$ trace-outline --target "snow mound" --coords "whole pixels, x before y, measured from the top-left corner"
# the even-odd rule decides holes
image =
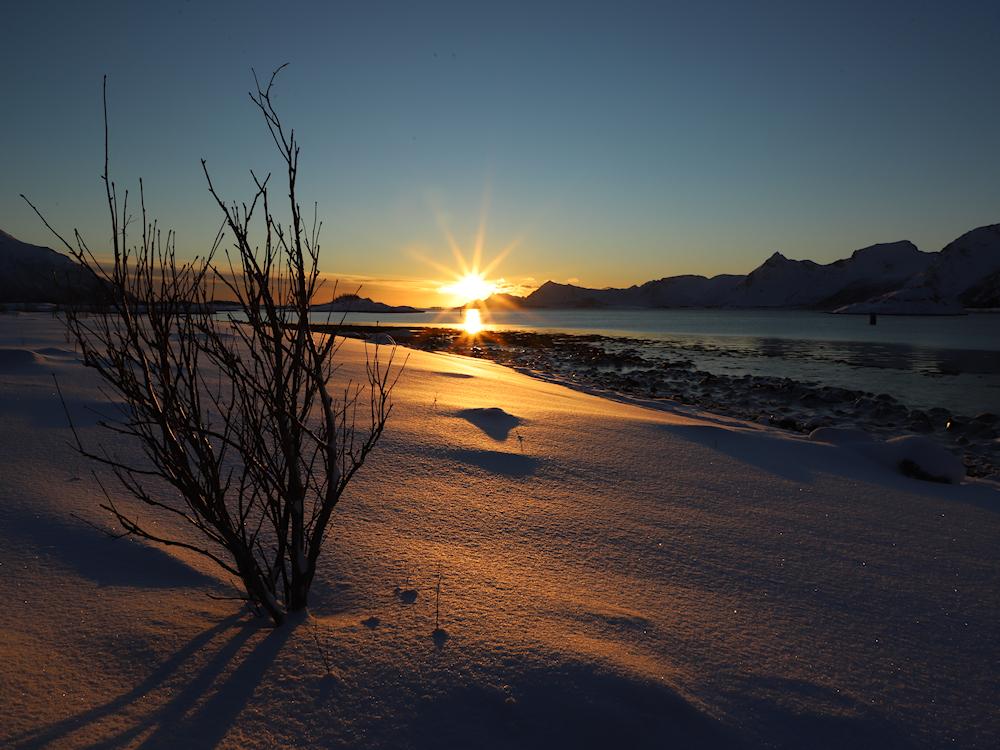
[[[818,442],[829,443],[835,445],[850,445],[860,443],[869,443],[873,441],[873,437],[862,429],[850,428],[822,427],[814,430],[809,434],[809,439],[814,442]]]
[[[36,549],[46,565],[75,575],[103,587],[142,587],[147,589],[204,587],[212,584],[213,580],[163,549],[130,538],[112,539],[97,529],[73,519],[66,519],[48,513],[10,510],[4,518],[5,533],[9,542]]]
[[[0,371],[7,372],[13,372],[32,369],[44,363],[44,359],[36,353],[30,350],[14,348],[0,348]]]
[[[74,351],[58,347],[46,347],[35,350],[37,353],[47,357],[58,358],[79,359],[78,354]]]
[[[411,733],[415,747],[544,748],[564,747],[589,748],[731,747],[738,744],[732,731],[694,706],[664,682],[608,668],[591,660],[550,658],[545,660],[512,659],[505,682],[461,682],[439,695],[429,696]]]
[[[522,419],[509,413],[498,407],[491,407],[487,408],[475,408],[463,409],[455,413],[455,416],[468,421],[494,440],[501,442],[508,440],[510,431],[523,423]]]
[[[967,474],[961,460],[935,441],[923,436],[911,435],[892,438],[884,442],[879,441],[860,429],[824,427],[810,432],[809,439],[814,442],[826,443],[847,448],[853,448],[877,463],[907,476],[922,480],[953,484],[960,484]]]
[[[870,451],[871,456],[882,463],[891,466],[907,476],[930,481],[954,484],[961,483],[966,474],[962,461],[933,440],[922,436],[910,435],[890,439],[886,443],[873,445]]]

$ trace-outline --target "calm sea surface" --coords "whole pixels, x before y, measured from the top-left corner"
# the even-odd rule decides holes
[[[846,316],[800,311],[688,310],[541,310],[491,313],[484,321],[486,328],[594,334],[647,340],[643,351],[654,358],[691,360],[697,368],[722,375],[770,375],[892,395],[912,408],[942,407],[969,417],[985,411],[1000,413],[1000,314],[976,314],[952,317],[879,317],[877,326],[869,326],[867,316]],[[460,313],[423,313],[419,314],[349,314],[345,322],[361,324],[461,326]]]

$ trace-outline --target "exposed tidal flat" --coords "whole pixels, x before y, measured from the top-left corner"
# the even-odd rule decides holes
[[[857,427],[881,438],[910,433],[929,435],[963,458],[970,476],[1000,477],[1000,408],[1000,315],[981,313],[958,317],[880,318],[874,327],[865,318],[793,311],[644,310],[640,311],[545,311],[491,314],[487,328],[472,338],[461,329],[458,313],[374,317],[348,314],[344,330],[369,335],[376,325],[402,344],[430,351],[447,351],[489,359],[576,387],[649,402],[678,403],[804,433],[826,426]]]

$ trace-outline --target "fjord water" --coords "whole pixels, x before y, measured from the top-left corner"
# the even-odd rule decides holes
[[[943,407],[954,413],[971,416],[986,411],[1000,412],[1000,314],[976,313],[963,316],[881,316],[873,327],[866,316],[848,316],[806,311],[740,310],[604,310],[547,310],[491,312],[483,317],[486,329],[592,334],[643,340],[642,354],[652,359],[690,360],[695,368],[720,375],[774,376],[890,395],[912,408]],[[346,323],[461,327],[462,315],[457,312],[432,312],[416,314],[347,314]]]

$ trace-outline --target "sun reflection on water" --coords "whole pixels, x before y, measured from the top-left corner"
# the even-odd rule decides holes
[[[467,335],[474,336],[481,332],[484,326],[482,320],[480,310],[475,308],[467,308],[464,312],[464,318],[462,326]]]

